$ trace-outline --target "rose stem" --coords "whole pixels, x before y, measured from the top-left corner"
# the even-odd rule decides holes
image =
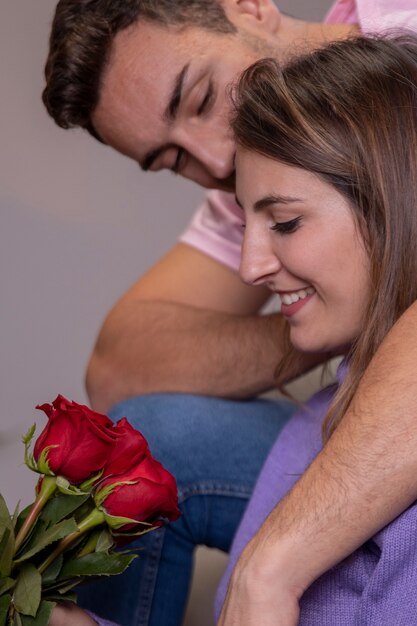
[[[21,546],[29,531],[37,519],[39,514],[56,490],[56,477],[44,476],[39,493],[30,511],[18,533],[15,542],[15,555]]]
[[[42,574],[59,555],[72,545],[75,541],[79,539],[81,535],[93,528],[105,522],[104,513],[95,508],[85,519],[78,523],[78,530],[68,535],[59,542],[55,549],[39,567],[38,570]]]

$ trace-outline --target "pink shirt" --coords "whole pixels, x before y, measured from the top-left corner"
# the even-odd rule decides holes
[[[188,244],[234,270],[238,271],[243,230],[242,231],[243,215],[242,210],[237,206],[232,195],[218,191],[210,191],[207,195],[205,201],[196,212],[189,226],[180,238],[181,242]],[[325,19],[326,23],[358,23],[363,33],[381,33],[390,29],[398,29],[402,28],[417,31],[417,0],[337,0],[330,9]]]

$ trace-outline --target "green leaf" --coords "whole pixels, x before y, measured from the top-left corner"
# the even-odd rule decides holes
[[[58,577],[63,564],[63,556],[61,553],[45,571],[42,576],[42,584],[43,586],[47,585],[56,581]]]
[[[46,524],[42,520],[38,518],[28,533],[22,544],[18,550],[15,555],[15,562],[18,562],[18,559],[28,550],[35,546],[37,542],[41,540],[45,533],[47,529]]]
[[[123,532],[117,532],[114,530],[111,531],[113,537],[118,537],[131,538],[130,541],[133,541],[133,538],[137,538],[143,535],[158,529],[160,527],[156,526],[152,526],[150,527],[145,529],[145,530],[133,532],[121,531]]]
[[[95,552],[103,552],[108,553],[115,543],[111,534],[107,529],[103,529],[100,533],[97,542]]]
[[[130,518],[118,516],[115,516],[108,514],[104,511],[105,520],[109,527],[116,530],[120,528],[125,525],[132,524],[136,526],[143,526],[145,531],[152,527],[151,523],[140,521]]]
[[[70,579],[62,580],[57,582],[53,585],[49,586],[44,590],[43,595],[44,598],[49,600],[50,599],[54,600],[57,597],[61,597],[61,595],[67,594],[69,591],[83,582],[83,578],[78,578],[76,579]]]
[[[75,556],[75,558],[80,558],[88,554],[95,552],[104,552],[108,553],[115,544],[112,536],[106,528],[99,527],[99,528],[94,529],[88,533],[86,539],[80,547]]]
[[[37,472],[37,465],[35,461],[32,453],[30,453],[30,445],[36,429],[36,422],[22,438],[22,443],[23,441],[25,447],[24,460],[27,467],[33,471]]]
[[[37,471],[42,474],[49,476],[54,476],[55,474],[51,470],[49,466],[48,460],[49,450],[55,448],[59,448],[59,444],[54,444],[45,447],[42,451],[38,459],[37,464]]]
[[[59,494],[50,500],[45,507],[40,517],[48,524],[55,524],[61,521],[65,518],[70,515],[89,499],[89,495],[79,496],[75,497],[71,495],[63,495]]]
[[[86,492],[90,492],[94,484],[99,480],[102,475],[104,471],[104,469],[103,469],[82,483],[79,487],[81,491]]]
[[[16,524],[16,533],[18,532],[29,514],[33,504],[29,504],[19,513]]]
[[[134,480],[132,481],[121,481],[109,484],[102,488],[97,490],[94,495],[95,502],[97,507],[99,508],[107,497],[112,494],[115,489],[119,486],[136,484],[139,481]]]
[[[82,497],[87,494],[79,488],[72,484],[66,479],[62,476],[58,476],[56,482],[57,489],[63,494],[68,495]]]
[[[77,594],[73,593],[68,592],[70,593],[65,593],[53,595],[48,594],[47,599],[50,601],[58,602],[61,603],[65,601],[71,602],[76,604],[77,602]],[[74,584],[78,585],[80,583],[78,582]]]
[[[0,626],[6,626],[6,621],[8,613],[9,608],[11,603],[11,596],[9,595],[5,595],[1,597],[0,598]]]
[[[20,500],[19,500],[16,506],[13,514],[11,520],[13,528],[16,529],[17,522],[19,515],[20,504]]]
[[[30,563],[25,563],[20,570],[13,597],[15,608],[16,606],[17,611],[25,615],[35,617],[41,601],[41,587],[42,579],[40,574],[36,567]]]
[[[53,608],[55,607],[56,603],[47,601],[42,601],[40,605],[39,609],[35,617],[31,617],[22,615],[22,626],[48,626]]]
[[[64,595],[68,594],[74,587],[78,586],[82,582],[82,578],[78,578],[76,579],[72,579],[69,581],[62,581],[50,592],[48,590],[48,597],[50,597],[50,593],[54,594],[59,594],[58,598]]]
[[[15,611],[14,615],[13,616],[13,626],[23,626],[21,616],[19,612]]]
[[[15,583],[14,579],[7,577],[5,577],[0,579],[0,596],[2,596],[3,595],[13,587]]]
[[[34,423],[29,429],[26,434],[22,436],[22,442],[26,445],[30,445],[31,442],[33,437],[36,430],[36,423]]]
[[[15,563],[20,563],[29,559],[52,543],[78,530],[77,525],[72,517],[48,528],[40,537],[36,536],[36,542],[32,540],[31,544],[19,559],[15,559]]]
[[[77,597],[75,593],[70,594],[70,592],[74,587],[79,586],[82,581],[82,579],[78,579],[74,581],[64,587],[57,588],[61,598],[69,596],[72,595],[76,599]]]
[[[10,514],[7,507],[6,503],[2,495],[0,493],[0,539],[3,535],[6,529],[13,531],[13,526]]]
[[[72,560],[65,564],[61,572],[60,578],[71,578],[87,576],[99,576],[103,575],[107,576],[122,573],[138,555],[131,555],[133,554],[121,555],[117,553],[111,554],[101,552],[87,555],[78,559]]]
[[[4,531],[2,538],[0,542],[0,577],[8,577],[11,572],[13,559],[14,549],[14,537],[13,530],[7,527]]]

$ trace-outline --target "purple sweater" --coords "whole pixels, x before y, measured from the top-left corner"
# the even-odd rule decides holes
[[[91,618],[95,620],[98,625],[99,626],[117,626],[119,625],[115,623],[98,616],[90,611],[86,610],[86,612]]]
[[[345,560],[324,574],[309,588],[301,599],[299,626],[417,626],[417,504],[414,504],[401,515]],[[256,487],[233,543],[229,563],[217,592],[215,612],[218,619],[225,595],[230,574],[243,548],[254,535],[275,505],[284,497],[321,449],[321,422],[338,385],[332,385],[313,396],[304,409],[297,412],[284,428],[270,453],[258,479]],[[343,377],[343,369],[339,368],[338,378]]]

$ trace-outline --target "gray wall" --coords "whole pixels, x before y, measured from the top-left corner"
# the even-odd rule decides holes
[[[52,400],[58,392],[81,402],[87,401],[83,386],[84,369],[96,335],[105,313],[118,297],[170,246],[186,224],[201,196],[201,191],[196,187],[169,174],[144,175],[136,165],[96,142],[83,132],[59,130],[46,115],[40,100],[49,28],[56,0],[3,0],[0,11],[1,121],[0,182],[1,227],[0,232],[1,319],[0,334],[0,490],[12,508],[19,498],[25,503],[32,499],[34,479],[22,463],[23,453],[20,436],[36,418],[40,429],[45,421],[34,409],[35,404]],[[288,13],[310,19],[320,19],[330,4],[329,0],[288,0],[279,4]]]

